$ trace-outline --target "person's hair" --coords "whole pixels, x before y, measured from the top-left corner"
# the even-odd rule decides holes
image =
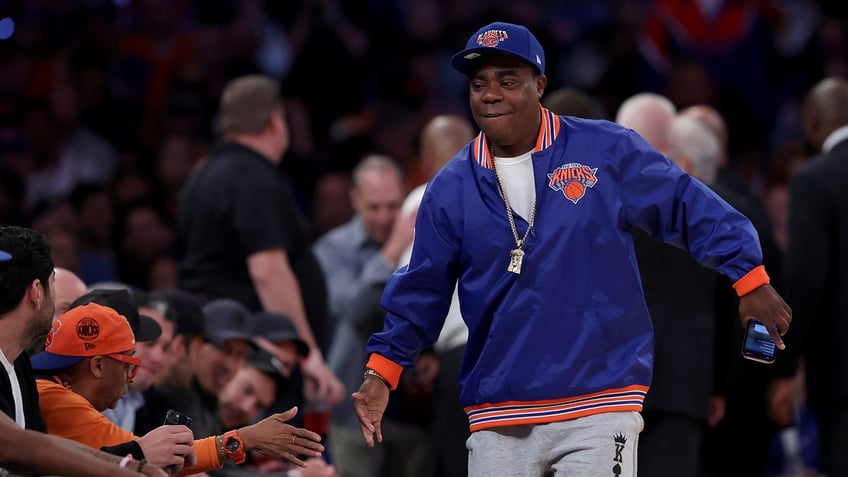
[[[40,281],[47,296],[50,292],[49,280],[54,268],[50,245],[47,238],[43,233],[27,228],[16,226],[0,226],[0,250],[4,251],[11,255],[11,259],[0,262],[0,308],[0,315],[4,315],[18,307],[24,296],[27,288],[35,279]]]
[[[396,161],[387,156],[378,154],[369,154],[362,159],[354,168],[352,172],[352,186],[358,189],[363,174],[368,171],[390,171],[396,173],[399,178],[403,181],[403,171]]]
[[[556,114],[589,119],[600,119],[599,108],[597,104],[589,95],[578,89],[564,87],[556,90],[544,96],[541,101],[542,105]]]
[[[623,102],[617,112],[615,122],[627,128],[632,129],[642,136],[646,141],[661,152],[666,153],[670,145],[669,130],[671,122],[677,113],[675,105],[666,97],[653,93],[646,92],[635,94]]]
[[[148,292],[142,291],[136,291],[133,295],[133,300],[136,306],[140,308],[143,307],[152,309],[162,314],[167,321],[174,323],[176,322],[176,312],[164,298],[152,297]]]
[[[224,87],[219,104],[218,118],[220,130],[224,133],[234,133],[243,134],[258,133],[266,126],[273,111],[282,108],[282,103],[280,95],[280,87],[277,81],[267,76],[258,74],[237,77],[229,81]]]
[[[710,185],[715,181],[720,157],[722,152],[720,141],[712,130],[700,121],[690,117],[678,116],[671,122],[670,133],[671,149],[669,153],[670,158],[673,159],[677,156],[685,156],[692,164],[692,175],[706,184]]]

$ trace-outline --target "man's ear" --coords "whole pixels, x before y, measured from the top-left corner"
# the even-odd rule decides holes
[[[178,360],[183,358],[187,353],[186,347],[185,336],[180,334],[174,336],[171,342],[170,353],[172,356]]]
[[[89,360],[89,369],[94,376],[100,379],[103,375],[104,370],[103,369],[104,365],[103,363],[106,358],[103,356],[95,356]]]
[[[205,342],[204,338],[199,336],[194,336],[189,340],[187,348],[186,346],[188,359],[195,359],[199,354],[202,347]]]
[[[24,300],[28,302],[32,305],[35,310],[39,310],[42,305],[44,301],[44,290],[39,279],[35,279],[27,286],[24,297]]]
[[[538,97],[541,98],[544,93],[547,83],[547,78],[544,74],[540,74],[535,77],[537,92]]]

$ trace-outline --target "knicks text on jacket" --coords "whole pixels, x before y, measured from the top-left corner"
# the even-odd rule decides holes
[[[597,183],[597,179],[596,175],[597,169],[578,163],[568,163],[559,167],[552,172],[547,174],[549,181],[549,187],[557,191],[561,191],[570,200],[575,204],[584,196],[587,188],[591,188]]]

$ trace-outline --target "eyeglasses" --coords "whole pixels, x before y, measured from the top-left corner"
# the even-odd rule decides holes
[[[142,359],[123,354],[116,353],[112,354],[104,355],[110,358],[128,365],[127,370],[127,378],[130,380],[134,379],[138,373],[139,370],[142,363]]]

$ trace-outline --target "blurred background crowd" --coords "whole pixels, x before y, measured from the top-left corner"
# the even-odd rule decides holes
[[[549,91],[566,86],[585,92],[596,101],[597,116],[610,119],[624,98],[641,91],[659,91],[681,108],[698,103],[712,104],[725,116],[730,134],[730,166],[745,186],[764,200],[772,189],[778,204],[792,163],[806,154],[798,106],[802,96],[818,78],[848,74],[844,2],[795,0],[722,1],[664,0],[481,2],[470,0],[284,0],[77,0],[73,1],[11,0],[0,3],[0,210],[0,222],[32,226],[49,234],[58,265],[77,271],[86,282],[118,280],[143,288],[175,285],[176,267],[171,255],[176,194],[192,167],[205,154],[216,134],[215,106],[224,82],[239,74],[262,72],[281,81],[293,143],[281,166],[317,236],[352,216],[347,197],[350,169],[367,152],[380,152],[400,162],[410,187],[423,183],[416,165],[419,128],[436,113],[468,114],[464,77],[449,67],[449,57],[479,24],[497,18],[527,25],[547,48]]]

